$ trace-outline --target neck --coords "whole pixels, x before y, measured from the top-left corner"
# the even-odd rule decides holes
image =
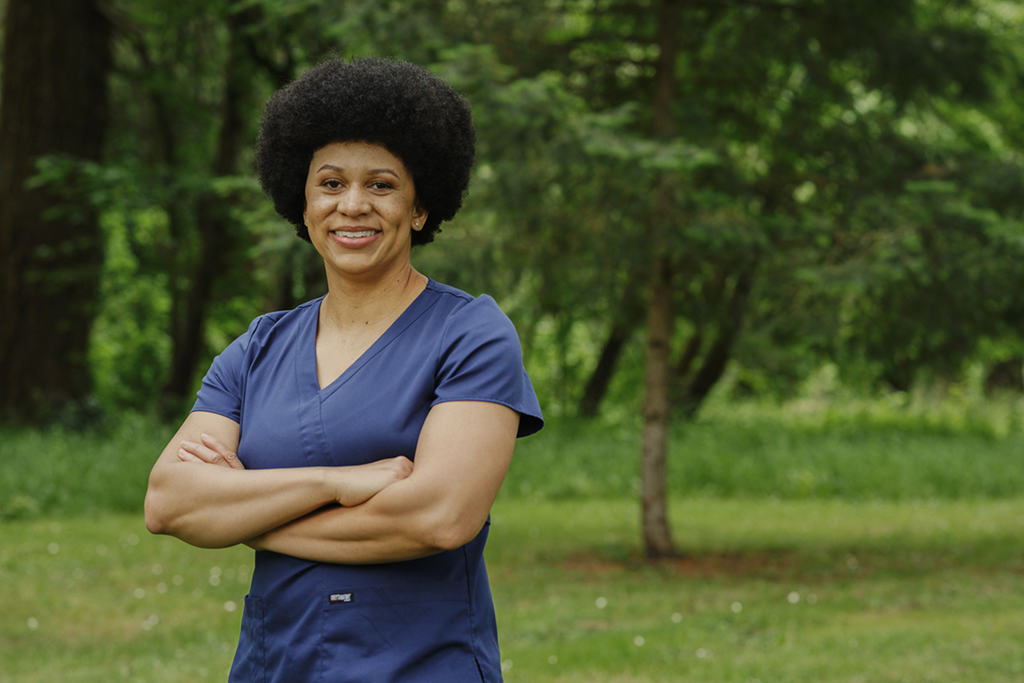
[[[389,323],[416,298],[426,285],[427,279],[410,265],[398,273],[393,273],[388,277],[373,281],[329,280],[327,294],[320,306],[320,323],[336,330],[359,329],[385,322]]]

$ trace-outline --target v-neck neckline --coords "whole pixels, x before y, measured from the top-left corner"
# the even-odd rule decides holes
[[[316,342],[321,305],[325,297],[321,297],[310,309],[310,313],[303,339],[303,350],[298,356],[297,370],[306,386],[311,385],[316,394],[323,400],[343,385],[369,361],[399,336],[437,300],[434,282],[428,276],[426,286],[373,343],[335,379],[323,387],[320,386],[316,353]]]

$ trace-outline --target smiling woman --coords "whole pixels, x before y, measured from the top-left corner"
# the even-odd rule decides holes
[[[328,279],[360,276],[400,278],[408,268],[413,231],[420,231],[428,213],[417,203],[413,180],[401,160],[379,145],[358,142],[330,143],[316,151],[311,162],[305,190],[306,206],[303,216],[309,239],[326,262]]]
[[[477,298],[429,279],[410,265],[411,246],[432,241],[442,221],[451,219],[461,205],[473,159],[474,134],[467,103],[445,83],[414,64],[372,59],[325,62],[273,96],[264,115],[256,156],[261,182],[278,210],[324,258],[329,294],[295,309],[264,315],[213,361],[193,410],[154,465],[146,500],[146,527],[205,548],[244,543],[258,551],[231,681],[501,681],[494,613],[483,560],[488,515],[511,460],[516,439],[541,429],[541,410],[523,366],[516,330],[489,296]]]

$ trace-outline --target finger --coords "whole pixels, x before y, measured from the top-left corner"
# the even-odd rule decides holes
[[[236,453],[232,451],[222,442],[214,436],[207,434],[202,434],[201,437],[205,445],[217,453],[223,463],[235,469],[245,469],[238,458]]]
[[[187,441],[181,441],[181,449],[204,462],[211,463],[215,462],[216,453],[210,449],[198,443]]]
[[[209,463],[194,455],[183,448],[178,450],[177,454],[180,460],[188,462],[195,462],[205,464]]]
[[[205,433],[201,434],[201,439],[205,445],[219,452],[227,452],[229,451],[220,440],[213,436]]]
[[[182,443],[182,449],[191,454],[203,462],[211,464],[226,466],[231,466],[220,453],[204,445],[187,441]]]

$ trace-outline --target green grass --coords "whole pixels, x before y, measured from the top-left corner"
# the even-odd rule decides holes
[[[133,512],[141,509],[149,472],[155,460],[173,434],[175,429],[142,417],[126,415],[111,430],[98,432],[78,432],[55,428],[46,431],[5,429],[0,432],[0,519],[21,519],[42,516],[90,514],[105,511]]]
[[[671,512],[678,543],[689,551],[685,560],[650,564],[640,560],[633,502],[627,500],[555,501],[504,500],[495,507],[488,558],[508,683],[748,681],[1018,681],[1024,678],[1024,654],[1019,647],[1020,623],[1024,623],[1023,558],[1019,551],[1024,531],[1024,500],[907,502],[765,501],[699,498],[674,500]],[[223,680],[231,659],[252,556],[244,549],[197,550],[173,539],[146,535],[138,515],[102,515],[59,520],[36,519],[0,523],[0,683]]]
[[[894,405],[883,399],[841,405],[794,403],[781,408],[751,404],[711,405],[697,422],[676,426],[671,435],[668,489],[675,495],[796,499],[906,500],[1014,497],[1024,492],[1024,402],[991,402],[963,406],[929,402],[926,407]],[[507,499],[557,500],[636,495],[640,429],[634,425],[606,425],[560,420],[536,436],[521,441],[501,495]]]
[[[922,406],[894,404],[888,399],[840,404],[793,403],[781,408],[754,404],[712,404],[697,422],[678,426],[672,433],[668,484],[672,495],[741,498],[895,500],[1015,497],[1024,491],[1024,402],[992,401],[964,405],[930,402]],[[107,431],[79,433],[56,429],[50,431],[0,430],[0,519],[26,519],[45,515],[140,510],[150,466],[174,430],[147,418],[128,415]],[[538,435],[520,441],[513,464],[500,495],[502,500],[526,499],[534,501],[631,497],[636,496],[640,430],[636,424],[613,425],[558,419]]]
[[[795,403],[782,407],[712,404],[698,421],[673,432],[670,477],[672,528],[684,559],[652,564],[641,560],[635,497],[639,434],[636,426],[554,421],[542,434],[522,441],[495,508],[488,557],[508,683],[797,682],[1024,681],[1024,655],[1018,643],[1024,616],[1024,466],[1022,402],[896,405],[885,399],[834,405]],[[136,416],[102,432],[5,430],[0,440],[0,683],[223,680],[232,657],[252,560],[247,549],[201,550],[145,532],[140,511],[149,469],[172,429]]]

